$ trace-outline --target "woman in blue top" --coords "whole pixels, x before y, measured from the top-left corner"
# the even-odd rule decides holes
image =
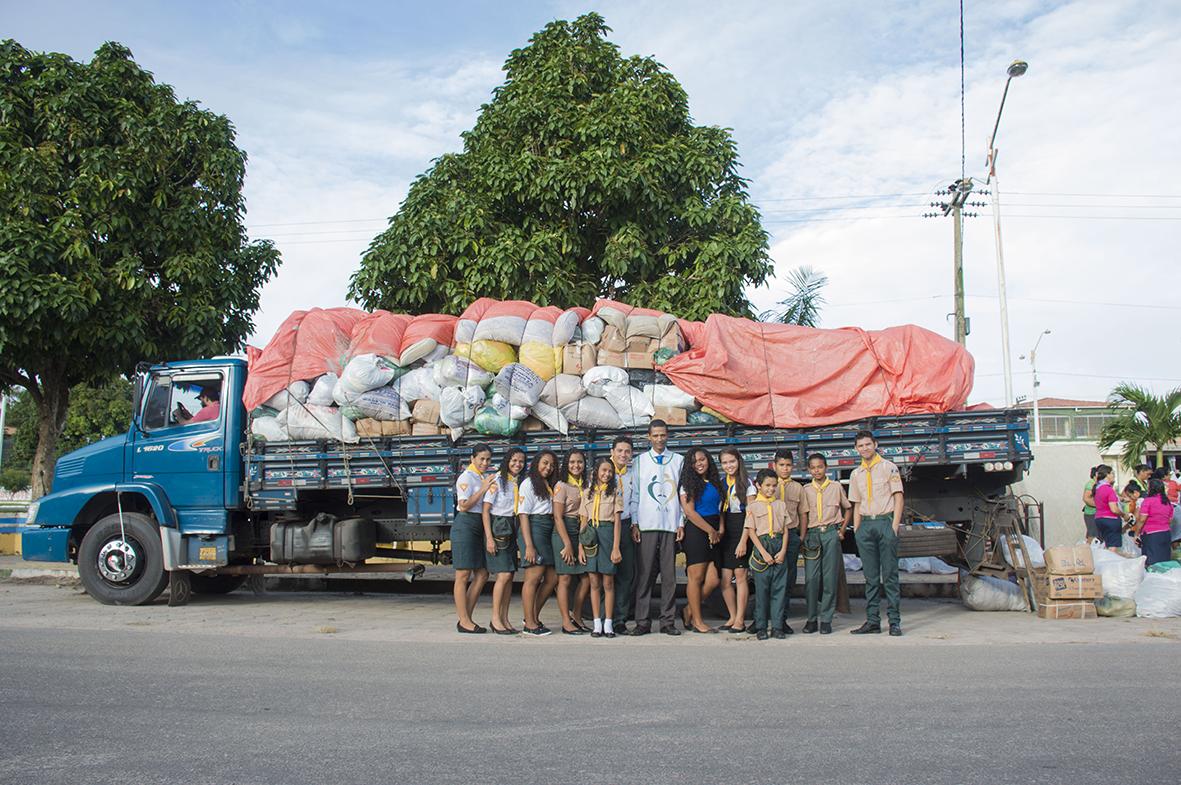
[[[721,483],[717,469],[709,453],[704,449],[696,448],[687,455],[682,468],[679,485],[680,504],[686,520],[682,549],[685,555],[687,571],[687,605],[681,616],[686,629],[699,633],[716,632],[703,622],[701,608],[702,600],[719,586],[720,544],[722,533],[720,514],[725,490]]]

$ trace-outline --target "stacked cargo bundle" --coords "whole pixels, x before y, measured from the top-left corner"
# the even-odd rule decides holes
[[[437,314],[415,316],[341,308],[293,313],[263,350],[249,348],[249,375],[243,401],[252,415],[251,434],[264,440],[333,439],[355,444],[359,439],[407,435],[460,437],[467,432],[503,436],[534,430],[643,428],[655,417],[674,425],[730,422],[781,427],[821,425],[878,415],[946,411],[964,403],[971,385],[972,360],[960,346],[910,325],[870,334],[856,329],[828,330],[764,324],[715,314],[704,323],[684,321],[662,312],[600,299],[592,309],[544,307],[527,302],[482,298],[472,303],[459,317]]]
[[[1103,596],[1103,586],[1100,577],[1095,574],[1091,548],[1086,544],[1070,546],[1057,546],[1047,549],[1044,555],[1045,567],[1030,570],[1034,596],[1038,607],[1038,617],[1048,619],[1073,619],[1094,618],[1098,616],[1094,600]]]

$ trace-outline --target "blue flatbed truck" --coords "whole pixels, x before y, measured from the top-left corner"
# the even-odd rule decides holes
[[[248,372],[243,359],[229,358],[142,365],[137,372],[132,419],[127,433],[95,442],[58,459],[51,493],[31,504],[21,543],[24,559],[77,563],[85,589],[100,603],[128,605],[150,603],[168,587],[170,604],[184,604],[193,592],[215,594],[231,591],[252,575],[407,571],[406,559],[447,564],[448,528],[454,512],[453,480],[468,462],[473,439],[491,444],[496,461],[511,444],[521,444],[531,455],[546,447],[560,454],[577,445],[592,455],[607,454],[617,431],[526,432],[507,439],[467,435],[456,444],[445,436],[403,436],[364,440],[352,445],[326,441],[265,442],[251,436],[241,399]],[[738,447],[751,469],[771,464],[776,449],[791,448],[800,472],[809,452],[825,453],[832,477],[844,480],[858,463],[852,437],[863,426],[873,430],[885,455],[900,466],[906,481],[907,524],[901,540],[903,555],[943,555],[974,567],[988,559],[988,526],[999,510],[1020,515],[1008,486],[1021,479],[1031,459],[1028,422],[1023,410],[991,410],[876,418],[818,429],[779,429],[733,425],[672,426],[670,449]],[[222,391],[218,417],[182,425],[176,418],[177,404],[197,412],[197,392],[212,385]],[[644,432],[631,432],[638,450],[647,446]]]

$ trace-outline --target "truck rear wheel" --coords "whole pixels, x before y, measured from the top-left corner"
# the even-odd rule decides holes
[[[159,531],[153,520],[143,514],[126,512],[122,516],[122,527],[119,514],[111,514],[98,521],[84,536],[78,552],[79,575],[88,594],[101,603],[111,605],[142,605],[150,602],[160,594],[167,584],[167,574],[164,569],[162,548]]]
[[[197,594],[220,595],[230,593],[242,585],[246,580],[248,576],[236,575],[216,575],[206,576],[193,574],[190,578],[192,591]]]

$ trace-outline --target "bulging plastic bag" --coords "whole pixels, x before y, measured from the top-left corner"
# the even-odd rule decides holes
[[[1028,606],[1020,588],[1011,582],[987,576],[974,576],[962,570],[960,576],[960,593],[965,607],[975,611],[1028,611]]]
[[[512,404],[529,407],[536,403],[539,399],[545,383],[538,375],[526,366],[519,363],[513,363],[506,366],[498,373],[493,382],[496,392],[508,400]]]
[[[457,387],[451,386],[443,388],[440,395],[440,417],[444,425],[450,428],[460,428],[472,421],[485,401],[485,395],[482,387],[473,385],[465,387]]]
[[[558,371],[554,347],[548,342],[530,341],[522,344],[519,355],[519,362],[529,368],[540,377],[543,381],[547,381],[555,376]],[[561,358],[560,349],[556,357]]]
[[[560,408],[579,400],[587,394],[583,386],[581,377],[569,374],[559,374],[546,383],[539,400],[551,406]]]
[[[267,399],[262,405],[278,410],[283,410],[294,403],[299,404],[306,402],[311,388],[306,381],[298,380],[293,382],[285,389]]]
[[[598,344],[602,337],[605,324],[603,320],[596,316],[591,316],[584,320],[580,326],[582,340],[591,344]]]
[[[609,366],[595,366],[586,372],[582,378],[583,385],[589,395],[599,397],[605,397],[607,388],[612,385],[628,385],[629,378],[626,370]]]
[[[517,361],[517,352],[514,346],[503,342],[483,340],[467,344],[456,345],[455,355],[471,360],[486,371],[495,374],[507,365]]]
[[[549,428],[563,435],[567,435],[569,428],[569,422],[559,409],[542,401],[538,401],[532,408],[532,414]]]
[[[251,433],[256,438],[268,442],[279,442],[288,441],[289,437],[286,428],[278,417],[255,417],[251,423]]]
[[[693,425],[714,425],[721,424],[721,420],[711,414],[701,411],[688,412],[687,419],[687,423]]]
[[[689,411],[694,411],[699,407],[692,395],[671,384],[645,384],[642,389],[645,397],[656,407],[680,408]]]
[[[358,395],[341,407],[341,413],[350,420],[355,420],[368,418],[379,421],[391,421],[406,420],[410,418],[410,408],[395,387],[382,387]]]
[[[433,379],[441,387],[463,387],[474,386],[485,387],[493,378],[493,374],[483,369],[476,363],[458,355],[449,355],[436,362],[433,366]]]
[[[363,354],[352,358],[341,373],[334,391],[334,398],[338,404],[346,403],[350,398],[373,389],[386,386],[394,380],[397,366],[375,354]]]
[[[515,420],[524,420],[530,415],[530,408],[513,404],[506,398],[499,393],[495,393],[488,400],[488,404],[500,414]]]
[[[605,399],[618,413],[623,427],[633,428],[646,425],[655,413],[652,403],[645,396],[643,392],[629,385],[607,385]]]
[[[622,427],[622,421],[614,407],[604,399],[592,396],[591,395],[560,408],[561,413],[566,417],[568,421],[583,429],[618,429]]]
[[[307,440],[330,439],[347,443],[356,443],[358,439],[353,422],[343,417],[338,409],[305,404],[291,407],[285,411],[287,431],[291,440]]]
[[[326,373],[316,379],[306,399],[306,403],[314,405],[325,406],[331,406],[334,402],[334,393],[335,387],[338,382],[338,376],[334,373]]]
[[[1181,616],[1181,569],[1167,572],[1147,574],[1135,592],[1136,616],[1146,618],[1165,618]]]
[[[1021,535],[1026,550],[1034,568],[1043,568],[1045,564],[1044,552],[1038,541],[1027,535]],[[1019,568],[1023,566],[1022,564],[1014,564],[1010,556],[1006,538],[1003,534],[1000,539],[1001,552],[1005,561],[1010,567]],[[1022,562],[1022,555],[1020,549],[1017,549],[1016,561]]]
[[[475,428],[479,433],[490,435],[510,436],[516,433],[520,426],[520,421],[514,420],[509,417],[500,414],[490,406],[485,406],[476,415],[473,422]]]
[[[910,573],[939,574],[955,574],[958,570],[937,557],[916,557],[912,558],[898,558],[898,567],[901,571]]]
[[[1127,618],[1136,616],[1137,606],[1133,599],[1113,597],[1106,595],[1094,602],[1099,617]]]
[[[404,401],[411,402],[421,400],[438,400],[442,388],[435,382],[433,368],[428,366],[411,371],[398,379],[395,386]]]
[[[1133,598],[1145,576],[1145,557],[1127,558],[1107,550],[1097,544],[1092,546],[1092,554],[1094,562],[1094,573],[1100,576],[1105,595],[1123,598]]]

